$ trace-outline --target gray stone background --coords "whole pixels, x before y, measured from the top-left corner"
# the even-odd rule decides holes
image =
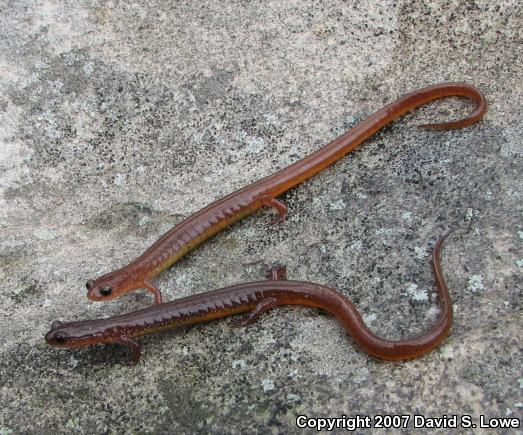
[[[519,1],[294,1],[224,2],[4,0],[0,2],[0,299],[2,340],[0,346],[0,433],[205,433],[294,432],[297,415],[320,416],[399,414],[439,417],[445,414],[522,418],[523,401],[521,280],[523,232],[521,200],[522,67],[522,7]],[[205,243],[156,280],[168,300],[262,277],[266,263],[286,263],[289,278],[322,283],[340,290],[357,304],[373,331],[394,340],[414,336],[429,328],[437,314],[437,305],[426,298],[434,286],[427,258],[437,237],[447,228],[454,229],[444,248],[443,266],[454,301],[455,325],[443,346],[417,360],[395,363],[377,361],[358,350],[332,316],[300,307],[275,309],[247,329],[230,329],[229,319],[143,338],[143,360],[134,368],[126,367],[127,349],[114,345],[62,351],[48,346],[42,338],[54,319],[70,320],[115,315],[151,304],[150,294],[141,291],[106,304],[86,300],[85,281],[126,264],[181,219],[211,202],[316,150],[383,105],[415,89],[443,81],[465,81],[482,89],[490,105],[485,119],[470,128],[453,131],[421,131],[416,124],[464,116],[473,106],[461,98],[436,102],[388,126],[347,157],[282,197],[291,211],[285,225],[269,226],[271,210],[260,211]]]

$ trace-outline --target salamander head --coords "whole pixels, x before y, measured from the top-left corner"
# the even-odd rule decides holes
[[[48,344],[58,347],[67,348],[72,348],[110,341],[105,335],[107,335],[103,329],[97,328],[93,321],[81,321],[64,323],[60,321],[54,321],[49,332],[45,335],[45,339]]]
[[[94,301],[105,301],[113,299],[135,288],[135,286],[129,284],[130,279],[127,279],[127,275],[118,273],[109,273],[94,280],[90,280],[86,282],[87,294],[87,298]]]

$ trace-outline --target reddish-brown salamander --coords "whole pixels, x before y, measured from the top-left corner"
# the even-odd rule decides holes
[[[287,212],[287,207],[275,198],[322,170],[352,150],[384,126],[412,109],[434,100],[451,96],[469,97],[475,101],[477,106],[472,115],[462,120],[421,126],[428,129],[455,129],[473,124],[483,116],[486,110],[486,102],[482,93],[473,86],[462,83],[443,83],[415,91],[384,107],[335,140],[308,156],[213,203],[184,220],[162,236],[139,257],[126,266],[87,282],[88,298],[95,301],[112,299],[135,289],[145,288],[153,293],[157,304],[162,301],[161,292],[152,284],[152,278],[172,265],[188,252],[207,239],[237,221],[264,206],[272,206],[279,212],[279,218],[274,222],[284,222]]]
[[[121,343],[127,345],[132,349],[134,362],[138,362],[140,355],[140,347],[134,339],[146,334],[183,325],[190,325],[246,312],[250,312],[247,316],[234,322],[235,326],[245,326],[256,321],[260,315],[277,306],[286,305],[300,305],[322,309],[331,313],[338,319],[355,342],[366,352],[375,357],[387,360],[403,360],[417,357],[433,349],[443,341],[451,328],[453,316],[451,298],[441,270],[440,261],[441,246],[448,233],[436,242],[431,261],[441,310],[438,321],[429,331],[417,337],[408,340],[392,341],[380,338],[369,330],[355,306],[345,296],[334,290],[321,285],[304,282],[275,280],[284,276],[274,276],[273,280],[247,283],[224,288],[210,292],[191,296],[110,318],[80,321],[65,323],[58,321],[53,322],[52,328],[45,336],[47,343],[59,347],[72,348],[101,343]]]

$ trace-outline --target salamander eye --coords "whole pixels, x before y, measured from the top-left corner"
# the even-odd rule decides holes
[[[89,291],[94,285],[94,281],[92,280],[88,280],[86,283],[86,287]]]
[[[108,286],[106,286],[101,288],[100,289],[100,293],[102,296],[106,296],[110,295],[112,291],[112,287]]]
[[[65,343],[65,342],[67,338],[66,334],[60,332],[56,334],[55,334],[54,338],[57,343]]]

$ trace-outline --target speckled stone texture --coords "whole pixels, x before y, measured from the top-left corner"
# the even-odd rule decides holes
[[[520,1],[256,1],[102,1],[0,0],[0,329],[0,433],[296,433],[297,415],[324,417],[388,414],[434,417],[450,414],[495,417],[523,417],[521,274],[523,266],[522,182],[522,7]],[[49,347],[42,338],[54,319],[71,320],[114,315],[149,305],[152,297],[143,290],[106,304],[86,300],[85,281],[126,264],[177,222],[214,200],[311,153],[387,103],[415,89],[443,81],[465,81],[482,89],[490,105],[484,121],[457,131],[423,131],[414,127],[420,123],[461,117],[473,107],[459,98],[436,102],[388,126],[347,157],[282,197],[290,209],[286,224],[269,226],[272,210],[260,211],[205,243],[155,280],[168,300],[262,277],[266,263],[286,263],[289,278],[326,284],[339,290],[356,303],[374,332],[396,340],[425,332],[437,315],[437,304],[426,297],[434,288],[427,257],[437,237],[447,228],[454,229],[443,251],[443,266],[454,301],[455,323],[450,336],[438,350],[411,362],[380,362],[359,351],[332,317],[314,310],[296,307],[275,309],[247,329],[231,329],[227,319],[142,339],[144,357],[137,367],[126,367],[128,351],[118,346],[100,346],[67,351]]]

